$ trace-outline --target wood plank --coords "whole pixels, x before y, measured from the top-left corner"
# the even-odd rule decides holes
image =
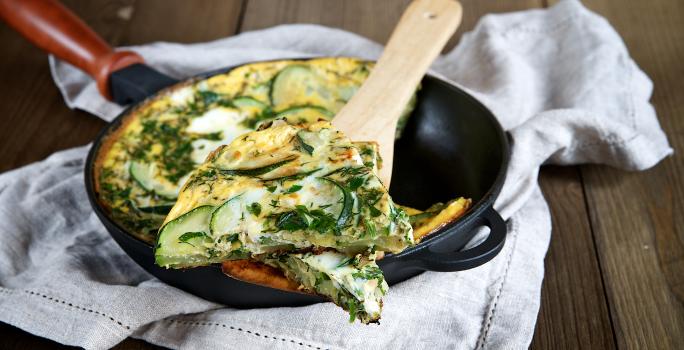
[[[0,28],[0,40],[3,44],[3,53],[0,57],[0,91],[6,92],[0,97],[0,142],[0,171],[4,171],[45,158],[55,151],[85,144],[92,140],[106,123],[84,112],[68,110],[50,76],[46,55],[2,24]],[[201,6],[182,0],[148,0],[144,1],[124,0],[69,0],[63,2],[86,21],[106,40],[114,45],[128,45],[160,40],[184,42],[191,42],[211,40],[233,34],[238,26],[242,1],[204,0]],[[51,348],[67,348],[48,340],[37,337],[9,325],[0,323],[0,347],[12,349]],[[155,349],[159,347],[138,340],[127,339],[116,347],[122,349]],[[175,25],[169,25],[169,18]]]
[[[254,30],[281,24],[294,23],[310,23],[339,28],[357,33],[379,43],[385,43],[398,20],[410,0],[377,0],[373,1],[359,0],[335,1],[303,0],[248,0],[242,25],[240,31]],[[542,0],[499,0],[493,1],[461,0],[463,7],[463,16],[462,23],[457,32],[446,47],[446,51],[451,49],[457,42],[463,32],[472,30],[479,18],[489,13],[495,13],[522,10],[542,6]]]
[[[659,348],[684,349],[684,229],[684,219],[681,214],[684,210],[684,158],[679,152],[654,168],[642,173],[628,173],[600,166],[582,167],[591,217],[611,308],[611,314],[616,330],[618,345],[622,348]],[[654,81],[655,89],[652,101],[658,112],[660,120],[675,150],[684,149],[684,67],[681,63],[684,59],[684,2],[663,0],[618,2],[603,0],[588,0],[584,3],[591,9],[606,17],[622,36],[636,61]]]
[[[180,0],[144,0],[137,1],[131,15],[131,23],[127,26],[121,41],[126,45],[147,43],[157,41],[163,41],[187,43],[202,42],[226,37],[236,33],[239,25],[243,2],[242,0],[204,0],[200,3],[194,1]]]
[[[612,328],[588,216],[578,167],[545,167],[542,172],[540,184],[551,209],[553,228],[550,248],[545,260],[545,278],[543,283],[540,313],[531,349],[615,349]]]
[[[296,23],[310,23],[345,29],[365,36],[377,42],[386,42],[394,26],[398,21],[401,14],[411,0],[383,1],[370,1],[358,0],[344,1],[290,0],[248,0],[241,28],[242,32],[249,30],[259,29],[281,24]]]
[[[105,123],[85,113],[72,111],[66,107],[51,78],[46,55],[19,36],[3,24],[0,28],[0,40],[3,44],[3,53],[0,57],[0,86],[0,90],[4,92],[0,98],[0,137],[1,141],[0,146],[0,172],[45,158],[57,150],[82,145],[90,142]]]

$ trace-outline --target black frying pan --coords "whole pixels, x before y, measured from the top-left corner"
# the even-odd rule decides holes
[[[394,284],[425,271],[456,271],[470,269],[491,260],[502,249],[506,235],[506,224],[492,206],[504,181],[509,154],[507,138],[493,114],[479,102],[459,88],[441,79],[428,75],[423,79],[417,105],[401,139],[396,142],[391,194],[396,202],[422,209],[436,202],[463,196],[472,198],[474,205],[464,216],[401,253],[388,255],[379,262],[388,283]],[[314,296],[278,290],[241,281],[225,276],[217,265],[186,270],[169,270],[155,266],[152,246],[130,234],[110,218],[105,208],[100,204],[94,184],[94,161],[102,145],[136,106],[162,89],[173,89],[175,84],[185,84],[162,74],[145,65],[141,57],[131,52],[115,52],[82,22],[55,0],[0,0],[0,17],[40,47],[77,66],[95,78],[103,95],[121,104],[133,104],[101,132],[94,142],[88,156],[85,168],[85,181],[89,199],[96,213],[114,239],[129,256],[149,272],[164,282],[206,299],[237,307],[262,307],[302,305],[323,300]],[[466,250],[461,250],[482,226],[490,227],[491,232],[480,245]],[[230,71],[231,67],[190,78],[201,79]]]

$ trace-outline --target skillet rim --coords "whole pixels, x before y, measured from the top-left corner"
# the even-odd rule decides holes
[[[145,106],[153,101],[158,97],[190,84],[221,74],[227,73],[237,68],[250,64],[283,61],[303,61],[322,58],[350,58],[368,62],[377,62],[358,57],[350,56],[313,56],[302,58],[281,58],[277,59],[252,61],[208,71],[189,77],[162,89],[135,104],[126,107],[98,133],[89,150],[84,168],[84,177],[89,203],[100,219],[104,219],[115,228],[123,233],[124,238],[133,244],[141,244],[149,248],[151,252],[154,246],[138,237],[124,228],[111,218],[105,206],[100,200],[97,190],[99,189],[96,166],[100,163],[100,158],[104,145],[110,145],[116,139],[123,126],[130,122],[127,117],[133,116],[135,111]],[[428,72],[422,79],[429,79],[463,97],[485,113],[489,121],[493,124],[497,138],[502,147],[502,161],[494,181],[482,197],[469,208],[463,216],[443,226],[436,232],[430,234],[422,239],[415,245],[395,254],[387,254],[383,260],[387,262],[393,258],[400,258],[405,257],[417,251],[428,248],[432,245],[448,238],[450,233],[459,231],[459,228],[467,227],[474,222],[487,210],[491,207],[498,196],[505,180],[510,156],[510,146],[506,133],[496,117],[486,106],[462,88],[444,78]]]

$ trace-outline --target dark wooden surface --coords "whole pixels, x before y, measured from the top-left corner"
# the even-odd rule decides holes
[[[554,225],[542,293],[542,303],[532,347],[538,349],[684,348],[684,215],[684,158],[677,153],[652,169],[639,173],[629,173],[602,166],[552,167],[542,169],[540,183],[551,208]],[[232,1],[216,0],[197,2],[178,0],[70,0],[64,2],[113,45],[125,45],[159,41],[193,42],[210,40],[245,31],[286,23],[318,23],[350,30],[380,42],[385,42],[408,0],[382,1],[258,0]],[[105,124],[85,113],[67,109],[51,80],[45,55],[14,34],[5,25],[0,25],[0,40],[3,48],[0,63],[0,172],[43,159],[55,151],[88,143]],[[607,18],[621,34],[636,61],[654,81],[655,89],[652,101],[674,148],[681,151],[684,145],[684,2],[676,0],[584,0],[585,5]],[[461,33],[472,29],[479,18],[485,14],[549,6],[556,0],[462,0],[465,9],[462,27],[449,46],[456,45]],[[13,349],[58,348],[59,344],[29,334],[8,325],[0,324],[0,347]],[[129,339],[116,346],[120,349],[149,349],[157,347],[138,340]]]

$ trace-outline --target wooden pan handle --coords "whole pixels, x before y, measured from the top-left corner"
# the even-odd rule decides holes
[[[144,63],[143,58],[136,53],[129,51],[120,51],[116,52],[100,37],[79,18],[57,0],[0,0],[0,17],[10,26],[40,48],[81,69],[94,78],[101,94],[111,100],[108,81],[110,74],[114,71],[136,63]]]

